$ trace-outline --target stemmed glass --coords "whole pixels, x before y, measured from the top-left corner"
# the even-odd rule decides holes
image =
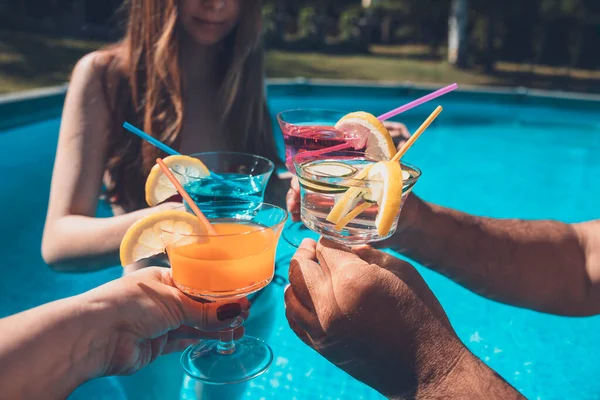
[[[267,204],[261,204],[251,209],[233,211],[240,205],[235,202],[216,202],[208,219],[216,231],[216,235],[188,235],[179,233],[172,227],[162,227],[161,235],[165,243],[175,285],[185,294],[200,301],[223,301],[239,299],[260,290],[270,283],[274,275],[276,247],[283,227],[287,219],[287,212],[279,207]],[[239,316],[228,329],[220,332],[218,340],[203,340],[185,350],[181,357],[182,367],[189,376],[205,383],[218,385],[238,383],[254,378],[267,370],[273,359],[273,353],[270,347],[260,339],[248,336],[234,341],[233,331],[244,323]]]
[[[389,231],[384,234],[378,231],[376,221],[379,211],[379,205],[371,200],[369,195],[370,191],[381,191],[384,181],[361,179],[355,178],[362,169],[372,166],[379,161],[360,152],[347,151],[323,155],[309,156],[299,153],[293,158],[296,171],[301,183],[301,217],[304,224],[316,234],[346,245],[361,245],[384,240],[392,235],[396,230],[403,203],[406,199],[421,175],[421,171],[413,165],[399,161],[402,171],[402,194],[398,209],[391,224]],[[364,206],[363,210],[341,229],[326,218],[338,200],[348,191],[354,191],[357,195],[357,203],[351,207],[356,209],[360,206]],[[318,167],[325,164],[330,165],[344,166],[348,171],[354,171],[353,175],[338,175],[328,174],[325,169]],[[358,192],[363,192],[362,196],[358,197]]]
[[[349,140],[355,139],[347,133],[334,128],[334,125],[348,112],[338,110],[320,109],[296,109],[281,112],[277,114],[277,120],[282,131],[286,150],[286,167],[292,174],[296,174],[293,159],[298,153],[305,153],[320,152],[324,149],[333,149],[335,155],[335,148],[350,148]],[[296,222],[288,226],[283,233],[283,238],[294,247],[298,247],[302,240],[307,237],[317,237],[301,222]]]

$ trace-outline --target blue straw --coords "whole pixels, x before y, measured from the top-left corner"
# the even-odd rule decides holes
[[[125,129],[134,134],[158,148],[166,153],[170,155],[182,155],[180,153],[156,139],[126,121],[123,125]],[[210,177],[216,180],[222,181],[228,185],[239,189],[246,190],[248,189],[248,187],[237,182],[230,181],[215,173],[209,170]]]
[[[132,133],[140,137],[169,155],[181,155],[181,154],[163,143],[156,139],[134,126],[127,122],[123,123],[123,127]]]

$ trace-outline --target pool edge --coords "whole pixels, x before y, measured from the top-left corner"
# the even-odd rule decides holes
[[[352,80],[309,79],[299,77],[295,78],[267,78],[267,92],[269,96],[286,95],[304,96],[309,95],[337,95],[347,96],[351,91],[353,96],[357,96],[356,90],[360,91],[359,95],[366,96],[389,97],[401,96],[419,97],[443,86],[443,84],[434,84],[403,82],[380,82]],[[596,108],[600,106],[600,95],[584,93],[530,89],[522,87],[511,88],[488,86],[461,85],[459,90],[452,94],[455,100],[474,100],[492,102],[535,105],[535,104],[569,108]],[[0,131],[60,116],[68,86],[66,82],[62,85],[0,95]]]

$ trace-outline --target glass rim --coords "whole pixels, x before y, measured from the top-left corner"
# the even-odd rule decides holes
[[[268,230],[272,230],[280,226],[283,226],[287,221],[289,217],[289,213],[279,206],[267,203],[262,203],[253,211],[257,211],[263,208],[273,209],[282,212],[282,217],[280,221],[274,224],[257,229],[245,232],[228,234],[217,234],[215,235],[207,233],[203,234],[184,234],[166,229],[162,227],[160,229],[162,233],[177,235],[184,237],[195,238],[207,238],[214,237],[218,238],[242,236],[258,232],[262,232]],[[235,204],[246,203],[242,201],[212,201],[210,205],[221,204],[225,205],[230,204]],[[186,212],[194,216],[193,212],[188,211],[188,210],[184,204],[173,209],[175,211],[181,211],[182,209]],[[226,219],[237,220],[236,218],[207,218],[209,221],[214,220]],[[242,221],[244,220],[238,219]]]
[[[299,178],[311,180],[317,183],[327,180],[333,180],[340,184],[344,184],[339,186],[358,187],[365,187],[365,182],[383,183],[379,180],[371,180],[367,181],[363,179],[346,178],[334,175],[329,175],[325,174],[321,175],[315,175],[315,178],[307,178],[301,167],[303,163],[321,160],[331,159],[335,162],[335,157],[343,157],[344,154],[350,157],[355,156],[353,159],[363,159],[374,162],[383,161],[390,161],[388,160],[375,160],[374,158],[367,156],[364,152],[350,151],[337,151],[329,155],[325,154],[317,155],[312,158],[309,155],[307,160],[303,162],[296,161],[303,156],[303,153],[298,153],[292,158],[296,174]],[[401,166],[415,172],[415,175],[403,181],[403,186],[410,185],[414,185],[422,175],[422,171],[413,164],[400,160],[399,162]]]
[[[277,121],[281,121],[290,124],[295,125],[292,123],[284,120],[282,116],[283,114],[295,112],[308,112],[308,111],[312,112],[319,111],[324,112],[339,113],[345,115],[349,114],[352,111],[347,111],[335,109],[319,108],[293,108],[295,109],[290,109],[281,111],[276,114]]]
[[[228,181],[246,180],[250,177],[256,177],[274,173],[275,167],[275,163],[269,159],[262,156],[249,153],[230,151],[212,151],[210,152],[202,152],[187,154],[188,157],[192,157],[202,161],[200,155],[213,155],[220,154],[227,155],[246,156],[264,161],[266,161],[269,167],[267,171],[257,174],[246,174],[240,177],[228,178]],[[188,179],[193,179],[197,180],[206,179],[206,177],[193,176],[175,171],[176,170],[170,170],[175,174],[184,177]],[[206,168],[212,172],[208,167]]]

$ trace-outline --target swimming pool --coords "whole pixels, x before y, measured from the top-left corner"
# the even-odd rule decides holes
[[[600,218],[600,105],[598,101],[529,96],[525,93],[462,92],[449,95],[440,101],[446,110],[409,152],[406,160],[420,167],[424,173],[414,191],[427,200],[477,214],[497,217],[552,218],[571,222]],[[469,292],[443,277],[419,267],[426,280],[440,300],[458,334],[471,350],[530,399],[597,398],[600,391],[599,373],[600,347],[597,343],[600,317],[574,319],[545,315],[492,302]],[[2,186],[0,193],[0,220],[3,228],[0,242],[4,273],[0,285],[0,317],[62,297],[79,293],[121,275],[120,267],[88,274],[55,274],[44,265],[39,250],[56,142],[60,120],[57,113],[30,124],[24,118],[14,127],[0,131]],[[330,365],[303,345],[287,326],[283,309],[283,285],[273,284],[262,298],[263,304],[253,308],[253,314],[269,314],[262,327],[253,326],[252,316],[248,326],[269,342],[275,353],[275,363],[266,374],[237,389],[242,398],[261,399],[380,399],[379,395]],[[322,107],[349,110],[363,109],[377,114],[417,97],[422,91],[403,86],[375,87],[301,83],[270,85],[269,98],[272,113],[291,108]],[[169,356],[136,376],[102,379],[85,385],[73,395],[73,399],[146,399],[195,398],[194,387],[181,390],[182,376],[176,356]],[[413,131],[434,108],[433,104],[407,112],[402,120]],[[278,273],[283,276],[293,250],[282,240],[278,255]],[[215,398],[229,398],[233,396],[216,393]],[[108,215],[108,210],[100,209],[99,214]]]

